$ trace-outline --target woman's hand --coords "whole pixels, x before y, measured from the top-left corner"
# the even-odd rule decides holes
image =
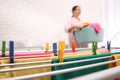
[[[75,26],[76,29],[80,30],[82,27],[79,25]]]
[[[80,30],[82,27],[79,25],[75,26],[74,26],[68,29],[68,32],[70,32],[75,29]]]

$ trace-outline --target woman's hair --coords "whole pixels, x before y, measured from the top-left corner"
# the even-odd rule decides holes
[[[77,7],[81,7],[77,5],[75,5],[74,7],[73,5],[72,12],[76,10]],[[72,16],[73,18],[73,15]]]

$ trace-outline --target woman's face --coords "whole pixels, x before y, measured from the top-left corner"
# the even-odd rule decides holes
[[[75,7],[77,8],[73,11],[73,15],[77,17],[81,14],[81,10],[80,7]]]

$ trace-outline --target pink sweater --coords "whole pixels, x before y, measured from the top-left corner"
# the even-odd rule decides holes
[[[75,36],[73,35],[73,31],[75,30],[72,30],[69,34],[68,29],[74,26],[80,25],[81,24],[81,20],[73,17],[69,20],[68,21],[65,25],[65,32],[68,33],[69,41],[69,42],[74,41],[76,42]]]

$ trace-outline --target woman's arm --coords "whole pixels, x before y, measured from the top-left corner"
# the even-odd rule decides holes
[[[80,30],[81,26],[72,26],[74,27],[70,27],[68,30],[69,34],[73,29],[77,29]]]

